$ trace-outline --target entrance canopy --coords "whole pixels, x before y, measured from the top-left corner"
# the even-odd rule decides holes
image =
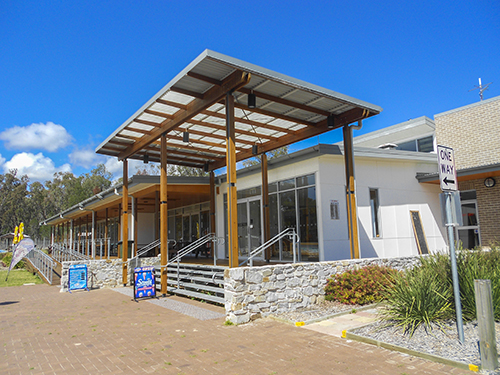
[[[129,158],[160,162],[160,137],[165,133],[167,142],[167,163],[215,170],[226,165],[226,94],[233,91],[234,99],[235,139],[236,162],[349,124],[380,113],[382,109],[375,105],[236,59],[207,49],[191,63],[96,148],[97,153],[116,157],[121,160]],[[248,101],[252,93],[256,96],[255,105]]]

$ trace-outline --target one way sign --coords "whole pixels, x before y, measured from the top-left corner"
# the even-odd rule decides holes
[[[454,191],[458,190],[457,172],[455,166],[454,153],[453,149],[445,146],[438,145],[437,148],[439,168],[439,172],[440,186],[443,191],[454,190]]]

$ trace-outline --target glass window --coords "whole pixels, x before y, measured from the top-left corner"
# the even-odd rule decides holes
[[[277,184],[279,184],[279,190],[281,191],[291,189],[295,187],[295,179],[292,178],[287,180],[281,181]]]
[[[177,215],[175,218],[175,240],[177,241],[181,241],[182,235],[182,217],[181,215]]]
[[[298,190],[299,220],[300,225],[299,234],[301,240],[300,249],[302,260],[315,261],[319,261],[318,233],[317,228],[316,199],[316,189],[315,186]]]
[[[203,236],[209,233],[210,233],[210,224],[209,217],[210,219],[209,211],[204,211],[200,214],[201,216],[201,222],[200,220],[201,228],[201,236]]]
[[[296,181],[297,183],[297,187],[307,186],[314,185],[315,183],[315,175],[313,174],[309,175],[300,177],[297,177]]]
[[[417,147],[415,139],[411,141],[400,143],[398,145],[397,150],[413,151],[417,151]]]
[[[422,138],[417,140],[418,150],[418,151],[423,152],[430,152],[434,151],[433,140],[433,136],[429,136],[429,137]]]
[[[189,243],[190,241],[190,217],[188,216],[183,216],[183,232],[182,241],[185,243]]]
[[[380,237],[380,227],[379,212],[379,208],[378,189],[371,189],[369,190],[370,198],[371,213],[372,219],[372,233],[373,237]]]
[[[171,240],[175,239],[175,216],[169,216],[168,219],[167,229],[168,231],[168,239]]]
[[[294,190],[280,193],[280,205],[281,227],[281,231],[282,231],[288,228],[296,228],[296,220],[295,191]],[[289,260],[293,259],[293,251],[292,242],[286,239],[282,239],[282,260]]]
[[[460,194],[460,199],[463,201],[468,200],[472,200],[476,199],[476,192],[475,190],[472,190],[468,191],[461,191]]]
[[[237,199],[249,198],[250,197],[254,196],[261,195],[261,186],[257,186],[259,187],[255,187],[238,191],[237,192]]]
[[[192,214],[191,217],[191,241],[194,241],[200,238],[200,228],[199,215],[197,214]]]
[[[462,203],[461,206],[462,212],[463,226],[477,226],[478,224],[476,213],[476,205],[473,201],[472,203]]]
[[[269,196],[269,210],[270,232],[270,238],[272,238],[279,233],[279,221],[278,198],[278,194],[274,194]],[[276,245],[271,246],[271,259],[279,259],[279,244],[274,244]]]
[[[268,186],[269,193],[272,193],[277,192],[277,184],[275,181],[274,183],[270,183]]]

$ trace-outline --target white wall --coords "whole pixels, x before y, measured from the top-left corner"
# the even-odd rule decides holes
[[[356,191],[358,210],[360,249],[362,257],[394,257],[414,255],[418,253],[409,211],[416,210],[420,212],[425,233],[430,251],[443,250],[445,246],[444,228],[440,226],[441,220],[439,201],[439,185],[419,184],[415,177],[417,172],[435,172],[436,164],[408,160],[380,159],[356,157],[355,161]],[[326,155],[321,157],[321,183],[320,187],[324,209],[332,199],[339,200],[341,211],[341,221],[331,221],[329,212],[323,212],[323,242],[324,260],[335,260],[350,257],[346,214],[344,165],[342,157]],[[374,238],[369,194],[370,188],[378,189],[380,209],[380,238]]]
[[[441,225],[439,198],[440,189],[438,185],[420,184],[415,177],[417,172],[431,173],[437,170],[436,163],[382,158],[355,157],[356,190],[358,207],[359,232],[361,256],[365,258],[372,257],[395,257],[417,255],[418,253],[409,210],[418,210],[421,216],[424,230],[430,251],[446,249],[445,230]],[[269,183],[308,174],[315,173],[318,222],[319,251],[320,261],[325,261],[347,259],[351,257],[349,244],[345,190],[345,177],[344,160],[342,155],[324,155],[269,170]],[[369,188],[378,188],[380,208],[380,238],[373,238],[369,197]],[[216,198],[217,226],[217,235],[224,237],[223,193],[227,193],[227,184],[223,183]],[[254,174],[238,178],[236,189],[240,190],[261,185],[261,176],[259,171]],[[339,201],[340,220],[332,220],[330,216],[330,203],[333,200]],[[218,257],[223,259],[225,246],[222,244],[218,246]]]
[[[139,248],[152,242],[156,239],[154,235],[155,231],[154,223],[155,224],[155,213],[138,213],[138,246]]]

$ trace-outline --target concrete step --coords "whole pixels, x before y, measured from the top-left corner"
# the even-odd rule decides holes
[[[202,300],[210,301],[219,304],[224,305],[225,301],[223,297],[220,297],[203,293],[193,291],[184,289],[174,288],[176,289],[169,289],[168,292],[180,295],[186,296],[192,298],[196,298]]]

